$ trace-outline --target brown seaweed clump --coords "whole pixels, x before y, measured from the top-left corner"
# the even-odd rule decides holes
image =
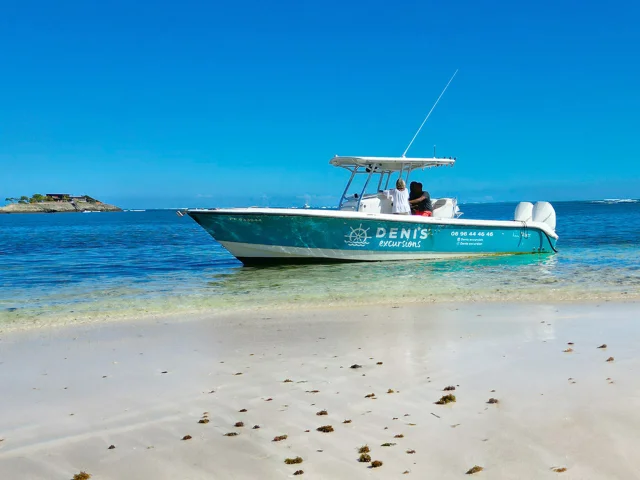
[[[304,474],[304,471],[302,470],[298,470],[294,472],[293,475],[300,475]]]
[[[612,362],[614,361],[614,357],[610,357],[605,361],[608,362]]]
[[[315,414],[318,416],[328,415],[328,412],[326,410],[322,410],[318,412]]]
[[[326,425],[317,428],[317,431],[325,433],[329,433],[334,431],[333,427],[330,425]]]
[[[443,389],[445,391],[455,391],[456,389],[456,387],[454,386],[448,386]]]
[[[352,420],[348,419],[347,419],[343,421],[343,424],[348,424],[352,422]]]
[[[205,418],[200,419],[198,422],[200,424],[205,424],[209,423],[209,419],[205,417]]]
[[[383,362],[379,361],[378,363],[377,361],[377,365],[383,365]]]
[[[290,379],[286,379],[282,382],[285,383],[291,383],[294,382]]]
[[[244,408],[240,410],[239,409],[239,413],[246,413],[247,411],[248,410]]]
[[[236,436],[239,434],[237,432],[230,432],[223,435],[229,437]]]
[[[449,394],[441,397],[441,399],[436,402],[435,403],[435,404],[442,405],[447,405],[445,404],[456,402],[456,398],[455,395]]]
[[[184,441],[192,439],[192,436],[190,435],[186,435],[181,439]]]
[[[562,473],[567,471],[567,468],[565,467],[559,467],[557,468],[553,468],[552,470],[557,473]]]
[[[351,369],[355,369],[362,368],[362,366],[358,364],[352,364],[354,365],[350,366]]]
[[[393,443],[386,442],[386,443],[381,444],[382,447],[387,447],[394,446],[397,444]]]
[[[486,402],[489,404],[495,404],[499,403],[499,400],[495,398],[491,398]]]
[[[363,398],[373,398],[375,397],[375,393],[372,393],[367,395]]]
[[[117,448],[114,446],[116,445],[110,445],[108,448],[109,450]]]
[[[236,422],[234,425],[234,427],[241,428],[239,427],[244,427],[244,423],[240,421],[241,422]]]
[[[404,438],[404,435],[402,434],[397,434],[393,437],[396,438]]]
[[[394,393],[396,392],[392,389],[388,389],[387,393],[390,394]]]
[[[88,472],[81,471],[81,472],[76,474],[73,476],[73,480],[87,480],[91,478],[91,474],[87,473]]]
[[[469,475],[474,474],[480,472],[484,470],[483,467],[479,466],[476,465],[467,471],[466,474]]]
[[[407,450],[406,453],[409,454],[414,454],[417,452],[413,449],[409,449],[411,450]]]
[[[358,450],[358,453],[362,453],[361,454],[365,453],[369,453],[370,451],[370,449],[368,445],[363,445],[365,446],[361,446]]]
[[[568,348],[564,350],[563,349],[563,353],[569,353],[573,352],[573,349],[572,348]]]
[[[260,425],[255,425],[251,428],[253,429],[257,429],[261,428]]]
[[[358,461],[362,463],[367,463],[371,462],[371,456],[367,453],[363,453],[359,456]]]
[[[282,441],[287,439],[289,437],[286,435],[281,435],[279,436],[275,436],[273,439],[274,442],[277,442]]]
[[[371,463],[371,468],[377,468],[382,466],[384,462],[376,460]]]
[[[607,348],[607,344],[603,344],[597,347],[597,348],[601,349],[605,349]]]
[[[300,457],[298,456],[294,458],[286,458],[284,461],[285,464],[299,464],[303,462],[303,459]]]

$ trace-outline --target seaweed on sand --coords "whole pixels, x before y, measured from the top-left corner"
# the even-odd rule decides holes
[[[330,425],[326,425],[317,428],[317,431],[325,433],[329,433],[334,431],[333,427]]]
[[[365,446],[361,446],[358,450],[358,453],[362,453],[361,454],[365,453],[369,453],[370,451],[370,449],[368,445],[363,445]]]
[[[382,466],[384,462],[376,460],[371,463],[371,468],[377,468]]]
[[[363,453],[359,456],[358,461],[358,462],[365,463],[371,462],[371,456],[367,453]]]
[[[435,404],[442,405],[447,405],[445,404],[456,402],[456,398],[455,395],[449,394],[441,397],[441,399],[436,402],[435,403]]]
[[[469,469],[466,473],[468,475],[474,474],[480,472],[484,470],[483,467],[475,465],[475,466]]]
[[[298,456],[294,458],[286,458],[284,461],[285,464],[299,464],[303,462],[303,459],[300,457]]]
[[[91,478],[91,474],[87,473],[88,472],[81,471],[80,473],[76,474],[73,476],[73,480],[87,480]]]

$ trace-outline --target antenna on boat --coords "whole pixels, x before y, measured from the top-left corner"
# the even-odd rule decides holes
[[[452,76],[446,85],[429,112],[425,118],[409,144],[402,155],[402,157],[405,157],[407,152],[410,148],[423,127],[429,117],[433,111],[455,76],[458,72],[458,68]]]

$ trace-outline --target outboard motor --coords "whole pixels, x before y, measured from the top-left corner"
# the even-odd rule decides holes
[[[517,206],[515,211],[514,218],[515,221],[528,222],[532,220],[532,214],[534,206],[531,202],[520,202]]]
[[[549,202],[539,201],[541,202],[537,202],[533,208],[532,215],[532,220],[535,222],[539,222],[547,224],[555,232],[556,224],[556,214],[554,209]]]

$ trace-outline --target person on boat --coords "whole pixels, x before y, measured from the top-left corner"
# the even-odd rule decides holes
[[[396,188],[384,192],[387,197],[392,201],[392,213],[395,214],[409,215],[411,210],[409,202],[409,194],[406,187],[405,181],[402,179],[398,179],[396,183]]]
[[[423,190],[423,186],[422,183],[416,182],[411,182],[410,187],[411,191],[409,197],[409,202],[411,209],[412,215],[431,216],[432,214],[432,205],[429,193]]]

